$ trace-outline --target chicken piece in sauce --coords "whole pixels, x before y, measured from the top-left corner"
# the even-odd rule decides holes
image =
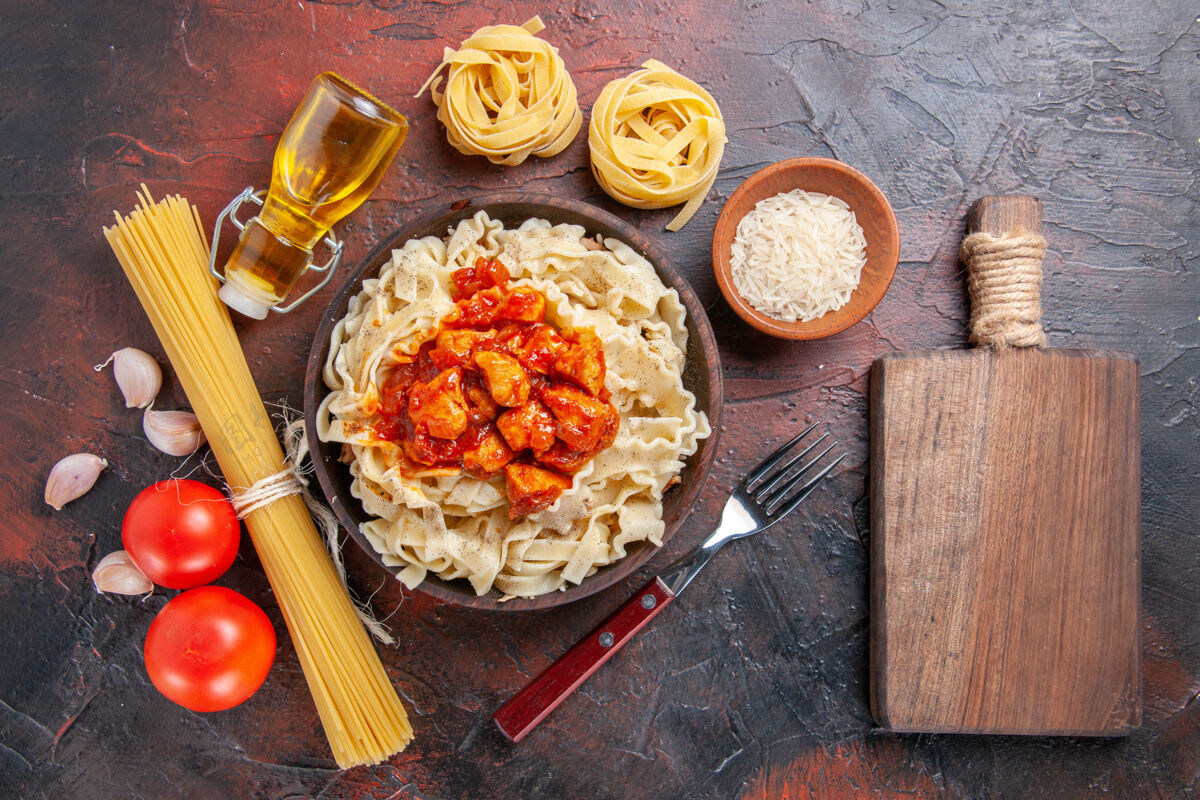
[[[444,439],[455,439],[466,430],[468,422],[462,385],[462,369],[456,367],[441,372],[428,383],[415,382],[408,391],[408,414],[418,432],[424,430],[432,437]]]
[[[478,257],[473,266],[459,269],[454,271],[451,276],[455,286],[457,298],[467,298],[479,291],[505,284],[510,280],[510,275],[506,267],[498,260]]]
[[[528,375],[515,358],[503,354],[490,351],[477,351],[474,355],[474,361],[483,373],[483,382],[494,400],[501,406],[516,407],[523,405],[528,401],[531,389],[531,383]]]
[[[486,477],[497,473],[516,457],[516,453],[509,448],[504,439],[497,431],[491,430],[475,449],[464,452],[462,456],[463,467]]]
[[[549,325],[543,323],[529,326],[527,335],[522,342],[514,346],[514,354],[526,369],[536,374],[545,375],[549,374],[555,362],[568,348],[568,343],[559,332]]]
[[[604,385],[604,378],[606,370],[604,354],[599,337],[591,330],[577,329],[572,332],[573,342],[561,352],[553,363],[552,374],[570,381],[597,396],[601,395]]]
[[[496,311],[496,319],[525,323],[536,323],[543,321],[545,308],[545,297],[534,288],[518,286],[513,288],[500,303]]]
[[[604,402],[573,385],[562,383],[549,386],[541,392],[541,400],[549,407],[557,422],[557,436],[572,450],[582,452],[595,451],[609,445],[615,437],[619,418],[615,408],[609,403]]]
[[[556,440],[548,450],[536,456],[539,463],[569,475],[573,475],[585,466],[597,453],[590,451],[574,451],[561,440]]]
[[[497,418],[503,412],[503,408],[497,404],[483,384],[482,378],[477,373],[467,373],[464,379],[464,393],[467,400],[467,408],[468,416],[472,424],[482,425]]]
[[[542,402],[533,399],[520,407],[505,411],[496,421],[496,426],[510,447],[517,451],[529,448],[537,455],[549,449],[555,442],[557,425],[554,416]]]
[[[470,360],[473,349],[484,343],[495,339],[495,330],[479,331],[468,329],[444,329],[436,336],[436,346],[428,352],[431,360],[440,370],[456,366],[462,366]]]
[[[543,510],[551,505],[572,483],[570,479],[556,472],[532,465],[521,463],[510,463],[505,467],[506,487],[510,505],[508,515],[511,520]]]

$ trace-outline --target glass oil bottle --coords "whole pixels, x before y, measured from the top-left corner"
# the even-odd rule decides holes
[[[282,135],[274,157],[270,187],[260,213],[247,223],[225,267],[225,283],[218,293],[223,302],[241,313],[261,320],[270,308],[281,302],[313,260],[312,247],[327,234],[331,226],[357,208],[376,187],[405,139],[408,127],[403,116],[334,72],[323,72],[313,82]]]

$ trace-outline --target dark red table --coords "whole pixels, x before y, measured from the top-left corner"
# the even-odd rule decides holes
[[[7,514],[0,540],[0,796],[40,798],[561,798],[989,797],[1193,796],[1200,780],[1200,425],[1200,253],[1196,239],[1200,176],[1200,29],[1192,3],[1164,0],[1130,7],[1094,0],[990,4],[781,2],[736,4],[651,2],[531,4],[441,2],[180,4],[6,1],[0,9],[0,212],[3,216],[3,496]],[[149,685],[140,657],[145,629],[171,592],[140,601],[96,596],[88,573],[119,541],[120,516],[135,493],[153,480],[202,469],[153,452],[109,376],[90,369],[122,345],[162,351],[100,233],[113,208],[129,209],[136,183],[187,195],[209,220],[245,184],[265,184],[277,136],[313,74],[337,69],[392,102],[412,121],[411,137],[375,197],[343,226],[352,262],[406,218],[483,190],[522,188],[589,200],[634,222],[675,257],[706,304],[721,344],[728,402],[720,458],[703,501],[663,553],[623,584],[567,608],[521,615],[463,611],[402,590],[361,553],[348,552],[352,587],[386,617],[401,644],[382,655],[412,714],[418,737],[406,753],[377,768],[336,771],[287,637],[266,686],[242,707],[201,716],[171,705]],[[1145,725],[1128,738],[1098,740],[892,735],[875,728],[867,707],[866,371],[882,351],[964,346],[965,294],[956,253],[969,203],[980,194],[1021,189],[1041,195],[1047,212],[1046,319],[1051,344],[1132,351],[1142,359]],[[507,169],[459,156],[446,145],[428,98],[411,98],[443,51],[481,24],[523,21],[540,10],[589,107],[604,83],[653,56],[705,84],[724,107],[730,138],[721,175],[703,211],[678,235],[661,230],[671,213],[625,210],[604,197],[589,174],[584,136],[558,157]],[[780,343],[752,332],[722,302],[709,269],[710,233],[723,200],[754,169],[804,154],[835,156],[866,172],[889,196],[902,226],[903,256],[891,291],[870,318],[835,338],[811,344]],[[851,453],[850,465],[771,536],[731,546],[678,602],[518,747],[507,744],[490,723],[492,710],[620,603],[651,572],[697,542],[713,526],[726,489],[788,430],[805,420],[826,420]],[[239,326],[263,395],[299,404],[304,361],[329,290],[292,315]],[[95,451],[112,463],[92,493],[55,514],[40,499],[47,470],[62,454]],[[262,603],[282,634],[284,625],[250,545],[223,582]],[[161,408],[187,404],[178,384],[168,376]]]

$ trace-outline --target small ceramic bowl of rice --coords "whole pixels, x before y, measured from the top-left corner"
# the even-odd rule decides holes
[[[884,296],[895,272],[900,248],[898,227],[892,208],[881,191],[862,173],[835,159],[811,157],[785,160],[754,173],[736,190],[725,205],[713,234],[713,265],[720,290],[733,310],[749,325],[772,336],[795,340],[819,339],[843,331],[866,317]]]

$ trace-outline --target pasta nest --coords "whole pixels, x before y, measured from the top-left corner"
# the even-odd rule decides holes
[[[493,163],[511,166],[519,165],[531,154],[546,158],[555,155],[567,147],[581,128],[582,118],[576,88],[557,49],[535,35],[545,27],[536,15],[522,26],[500,25],[482,27],[456,49],[446,48],[442,60],[416,96],[429,89],[450,144],[462,154],[483,156]],[[444,91],[439,90],[442,68],[449,66]]]
[[[605,87],[593,107],[588,139],[593,173],[601,187],[614,199],[638,209],[661,209],[687,202],[679,213],[666,227],[673,232],[682,228],[699,207],[716,178],[726,140],[724,122],[714,98],[700,86],[657,60],[649,60],[638,70],[625,78],[614,80]]]

